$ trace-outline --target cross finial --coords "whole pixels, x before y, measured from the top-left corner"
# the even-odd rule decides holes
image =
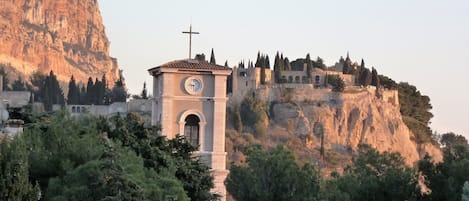
[[[189,34],[189,59],[191,59],[191,50],[192,38],[192,34],[201,34],[198,32],[193,32],[192,29],[192,25],[191,23],[189,31],[184,31],[181,33],[185,34]]]

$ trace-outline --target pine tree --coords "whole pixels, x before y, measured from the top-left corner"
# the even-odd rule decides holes
[[[210,64],[216,64],[216,62],[213,47],[211,51]]]
[[[80,104],[80,90],[77,85],[73,75],[72,75],[70,80],[69,83],[69,89],[67,97],[67,103],[70,105],[75,105]]]

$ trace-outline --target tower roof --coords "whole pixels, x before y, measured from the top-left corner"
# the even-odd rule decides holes
[[[231,68],[219,65],[212,64],[208,63],[210,62],[193,59],[186,59],[182,60],[178,60],[172,61],[150,69],[148,71],[151,73],[158,70],[158,69],[165,68],[175,69],[190,70],[205,70],[209,71],[214,70],[231,70]]]

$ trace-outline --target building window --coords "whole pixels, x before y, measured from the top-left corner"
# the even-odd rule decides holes
[[[194,146],[199,146],[199,125],[200,119],[195,115],[190,115],[185,118],[185,123],[184,132],[185,140],[190,143]]]
[[[76,107],[73,106],[72,109],[72,113],[76,113]]]
[[[298,76],[295,77],[295,82],[298,83],[300,83],[300,77]]]
[[[288,82],[291,83],[293,82],[293,77],[291,76],[288,77]]]

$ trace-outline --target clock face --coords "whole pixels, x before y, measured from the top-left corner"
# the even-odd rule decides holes
[[[190,77],[186,79],[184,85],[186,91],[190,94],[194,95],[200,93],[202,91],[203,85],[202,81],[200,79],[192,77]]]

